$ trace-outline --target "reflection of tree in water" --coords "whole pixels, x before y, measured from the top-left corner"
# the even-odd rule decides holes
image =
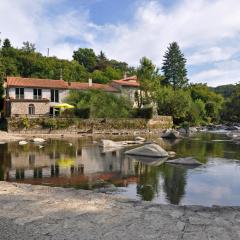
[[[135,166],[135,172],[139,177],[139,181],[137,185],[137,194],[141,195],[142,199],[143,200],[147,201],[151,201],[155,196],[156,192],[158,195],[159,187],[159,168],[145,165],[143,163],[139,162],[137,162]]]
[[[179,167],[166,164],[165,163],[162,167],[161,165],[161,171],[162,173],[164,178],[164,182],[163,189],[166,194],[167,198],[171,204],[179,204],[180,200],[181,200],[185,193],[186,177],[186,171],[188,170],[183,167]]]

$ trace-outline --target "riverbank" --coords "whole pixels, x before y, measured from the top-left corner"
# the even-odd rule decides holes
[[[145,131],[137,130],[135,131],[129,131],[109,132],[105,132],[85,133],[78,133],[80,134],[73,133],[69,133],[65,132],[61,133],[10,133],[5,131],[0,131],[0,142],[9,142],[25,140],[29,140],[38,137],[38,138],[49,139],[67,139],[78,138],[87,137],[102,138],[106,138],[110,137],[112,138],[116,137],[116,138],[120,137],[139,136],[149,137],[158,136],[163,132],[163,130],[151,131],[143,130]]]
[[[127,239],[131,240],[138,239],[164,239],[168,240],[175,239],[189,239],[193,240],[215,239],[219,240],[240,239],[240,207],[214,207],[210,208],[206,207],[186,206],[160,205],[147,202],[135,201],[120,197],[97,193],[90,191],[58,188],[54,188],[43,186],[37,186],[0,182],[0,239],[6,239],[10,240],[15,239],[54,239],[58,240],[65,239],[79,239],[83,240],[88,239]]]

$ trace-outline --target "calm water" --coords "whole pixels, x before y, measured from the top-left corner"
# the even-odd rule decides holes
[[[48,140],[43,147],[33,143],[21,146],[16,143],[4,144],[0,145],[0,180],[5,180],[13,182],[18,182],[56,186],[72,187],[86,189],[93,189],[113,184],[120,189],[115,193],[136,199],[141,199],[161,203],[183,204],[218,205],[240,205],[240,149],[239,145],[231,141],[224,135],[218,134],[202,133],[191,138],[173,142],[165,141],[158,139],[157,140],[165,149],[177,152],[176,158],[193,156],[205,165],[195,168],[188,168],[166,164],[162,164],[161,159],[143,159],[131,158],[124,155],[125,149],[105,152],[92,138],[82,139],[60,140]]]

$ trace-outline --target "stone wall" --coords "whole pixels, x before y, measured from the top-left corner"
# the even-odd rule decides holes
[[[43,101],[44,102],[36,101],[25,101],[27,102],[21,101],[11,101],[11,116],[18,115],[28,115],[29,113],[29,105],[32,104],[34,105],[35,109],[35,114],[38,115],[44,115],[49,114],[50,109],[50,105],[49,102]]]
[[[141,131],[142,133],[146,133],[153,132],[157,133],[163,129],[171,128],[173,126],[172,117],[164,116],[160,116],[150,120],[142,119],[89,119],[57,118],[14,118],[7,119],[7,126],[8,132],[31,133],[73,133],[82,134],[86,133],[93,134],[131,134],[135,131]]]

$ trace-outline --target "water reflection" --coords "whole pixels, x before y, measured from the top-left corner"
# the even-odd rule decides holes
[[[223,135],[205,134],[200,134],[196,137],[175,142],[164,141],[160,139],[154,139],[166,149],[177,152],[177,157],[187,157],[191,156],[206,164],[201,167],[195,169],[191,169],[163,163],[163,159],[155,159],[130,157],[124,155],[124,149],[120,149],[103,152],[101,148],[90,139],[54,140],[47,141],[43,148],[36,144],[32,143],[20,147],[17,143],[11,143],[0,146],[0,180],[13,181],[34,184],[39,184],[90,189],[104,186],[107,182],[123,189],[122,195],[139,199],[161,203],[184,204],[202,204],[206,205],[217,204],[240,204],[240,191],[236,182],[232,182],[229,178],[233,174],[235,178],[240,178],[240,168],[235,161],[225,159],[240,159],[240,151],[235,143],[229,141],[229,139]],[[233,198],[228,200],[225,196],[227,192],[232,194]],[[217,175],[219,170],[222,175]]]

